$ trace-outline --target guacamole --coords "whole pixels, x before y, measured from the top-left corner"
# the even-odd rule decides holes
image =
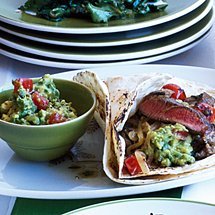
[[[18,124],[31,125],[43,125],[59,123],[67,121],[76,118],[77,116],[76,110],[72,106],[72,102],[67,102],[63,99],[60,99],[60,93],[58,89],[57,89],[53,80],[49,74],[46,74],[35,83],[34,84],[32,79],[21,78],[13,81],[14,89],[12,95],[10,99],[1,104],[0,109],[0,118],[5,121],[14,123]]]
[[[167,125],[158,129],[154,131],[151,131],[150,146],[144,153],[149,154],[151,151],[153,154],[153,159],[155,163],[160,164],[158,165],[164,167],[175,166],[183,166],[186,164],[190,164],[195,162],[195,158],[192,155],[193,148],[192,148],[191,144],[192,140],[191,136],[188,132],[188,130],[182,125],[177,123],[174,125]]]

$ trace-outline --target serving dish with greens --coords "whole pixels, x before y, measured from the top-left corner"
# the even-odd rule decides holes
[[[172,0],[162,0],[163,4],[168,4],[165,8],[160,6],[155,9],[152,4],[161,4],[161,1],[156,0],[138,1],[105,1],[86,1],[74,1],[60,0],[62,1],[56,0],[51,1],[49,0],[18,0],[14,2],[6,0],[1,0],[0,15],[0,21],[11,25],[36,31],[53,32],[60,34],[97,34],[121,32],[125,32],[133,30],[142,29],[172,21],[180,17],[185,16],[196,9],[204,3],[204,1],[194,0],[189,1],[185,0],[176,1]],[[90,13],[81,13],[81,12],[70,14],[71,16],[65,16],[65,11],[71,10],[71,6],[75,12],[80,11],[80,5],[86,8],[88,4],[95,6],[93,11],[100,13],[95,15],[102,18],[101,22],[93,22]],[[51,21],[49,14],[51,11],[55,14]],[[39,10],[43,10],[43,15],[37,15]],[[103,19],[107,19],[107,22],[103,22]],[[114,13],[110,11],[110,7],[114,12]],[[103,10],[107,9],[108,13]]]
[[[140,15],[146,15],[147,13],[151,13],[159,11],[163,11],[168,5],[165,0],[29,0],[23,5],[19,9],[27,13],[32,12],[36,14],[36,16],[44,18],[51,21],[60,21],[65,18],[72,17],[77,17],[86,19],[90,20],[95,23],[106,23],[113,19],[126,19],[133,18]]]

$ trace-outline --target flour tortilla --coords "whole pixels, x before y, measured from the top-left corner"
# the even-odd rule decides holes
[[[94,92],[96,96],[97,102],[96,109],[94,115],[94,117],[105,134],[106,123],[108,123],[105,121],[109,121],[110,110],[109,105],[109,94],[108,89],[104,82],[94,73],[89,71],[86,71],[84,72],[77,73],[77,75],[73,77],[73,80],[82,84],[86,86]]]
[[[191,165],[186,165],[182,167],[176,167],[158,168],[145,173],[134,176],[127,175],[122,172],[125,156],[125,141],[121,135],[119,134],[122,130],[127,120],[136,113],[139,104],[143,97],[152,91],[159,90],[164,84],[173,83],[180,85],[186,92],[187,96],[193,95],[197,95],[203,92],[210,94],[215,97],[215,90],[205,85],[199,84],[174,77],[168,74],[153,73],[137,75],[137,76],[110,77],[103,81],[94,73],[89,71],[77,74],[74,80],[86,85],[96,93],[98,99],[98,103],[95,114],[95,118],[105,133],[105,139],[103,159],[103,164],[104,170],[107,176],[114,181],[120,183],[136,185],[141,184],[147,184],[160,181],[171,180],[182,177],[186,177],[200,170],[205,171],[211,167],[214,172],[215,162],[215,154],[202,160],[198,161]]]
[[[108,143],[105,144],[108,146],[113,146],[104,152],[106,152],[104,160],[104,168],[106,167],[105,171],[109,176],[112,180],[123,183],[134,184],[140,184],[146,182],[146,177],[150,177],[154,179],[159,179],[163,175],[171,175],[171,179],[176,178],[180,175],[187,174],[196,171],[215,166],[215,155],[212,155],[206,158],[196,162],[190,165],[186,165],[182,167],[171,167],[152,169],[148,172],[139,174],[140,175],[132,176],[122,172],[123,168],[125,156],[125,140],[119,133],[123,128],[126,122],[130,117],[134,115],[137,110],[139,104],[143,97],[149,93],[153,91],[159,90],[163,85],[169,83],[173,83],[177,84],[183,88],[186,92],[187,96],[198,95],[203,92],[206,92],[211,95],[215,97],[215,90],[205,85],[199,84],[167,75],[162,74],[156,75],[149,79],[147,79],[141,83],[134,86],[133,90],[131,90],[131,85],[129,90],[125,89],[120,91],[121,96],[116,94],[121,88],[122,83],[124,82],[124,78],[116,80],[112,79],[107,83],[108,89],[110,93],[110,98],[116,95],[118,98],[114,100],[114,97],[111,101],[111,113],[116,113],[111,117],[112,136]],[[118,102],[125,92],[129,101],[122,103]],[[113,160],[117,160],[118,166],[112,164]],[[127,82],[127,78],[125,78],[125,83]],[[138,180],[132,180],[138,177]]]

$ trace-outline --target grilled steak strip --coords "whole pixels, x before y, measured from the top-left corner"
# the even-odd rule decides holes
[[[206,118],[205,115],[198,111],[177,101],[174,99],[165,96],[165,92],[157,91],[151,93],[144,97],[139,106],[139,109],[142,114],[152,119],[165,122],[175,123],[179,123],[185,126],[194,132],[199,133],[203,135],[206,133],[204,132],[211,130],[211,125]]]
[[[201,95],[193,96],[189,97],[185,99],[185,102],[189,103],[190,106],[197,106],[198,104],[205,103],[213,107],[215,103],[215,99],[211,96],[208,94],[204,92],[204,93],[199,94]]]

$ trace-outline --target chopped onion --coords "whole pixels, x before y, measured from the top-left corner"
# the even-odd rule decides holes
[[[145,154],[141,151],[140,150],[136,150],[135,152],[135,156],[141,169],[143,174],[148,173],[150,171],[148,166],[146,162],[146,158]]]

